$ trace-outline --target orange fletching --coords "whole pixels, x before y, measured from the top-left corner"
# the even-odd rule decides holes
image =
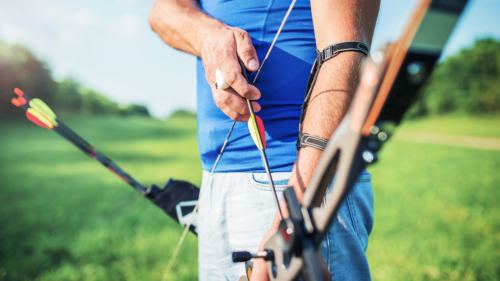
[[[13,98],[11,101],[15,106],[19,107],[26,104],[27,102],[25,98],[23,97],[17,97],[19,98]]]
[[[14,91],[17,95],[21,97],[24,93],[23,91],[18,88],[15,88]]]
[[[20,107],[22,104],[21,103],[18,99],[14,98],[11,100],[12,104],[13,104],[17,107]]]
[[[39,126],[45,128],[49,130],[53,129],[52,128],[48,126],[43,122],[30,113],[28,112],[26,112],[26,115],[27,119]]]
[[[21,105],[25,105],[27,102],[27,101],[24,97],[20,96],[16,99],[18,99],[20,101]]]

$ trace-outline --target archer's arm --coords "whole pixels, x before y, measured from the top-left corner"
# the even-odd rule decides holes
[[[219,21],[210,17],[199,8],[195,1],[191,0],[158,0],[154,2],[149,15],[149,22],[152,30],[156,32],[164,42],[172,47],[202,58],[201,50],[201,46],[205,36],[212,30],[221,29],[226,26]]]
[[[303,133],[329,139],[346,113],[355,89],[358,78],[359,69],[364,55],[358,52],[342,52],[337,56],[325,62],[320,69],[319,75],[311,96],[303,123]],[[370,47],[381,0],[360,0],[346,1],[332,0],[328,1],[322,0],[311,0],[311,6],[317,47],[320,51],[332,44],[347,41],[362,41]],[[322,154],[321,150],[307,146],[300,150],[289,184],[293,186],[299,200],[301,200],[306,187],[308,186],[319,159]]]
[[[355,89],[359,70],[364,54],[356,52],[343,52],[323,64],[310,99],[307,111],[303,123],[302,132],[324,138],[329,139],[346,113]],[[350,1],[336,0],[311,0],[311,6],[317,47],[320,51],[332,44],[347,41],[362,41],[370,47],[381,0],[354,0]],[[293,170],[289,185],[293,187],[300,202],[306,189],[309,184],[315,168],[323,152],[315,148],[307,146],[300,150],[298,157]],[[254,262],[251,280],[268,280],[266,264],[262,259],[256,259]],[[272,234],[278,229],[279,220],[276,216],[271,230],[265,235],[259,251],[263,249],[263,245]],[[285,216],[289,216],[286,207],[282,203],[282,210]]]
[[[256,100],[260,98],[260,91],[252,85],[248,84],[246,80],[241,74],[238,57],[242,60],[248,70],[256,71],[260,65],[249,34],[245,31],[235,27],[231,27],[218,20],[211,17],[199,8],[194,0],[156,0],[151,9],[149,17],[150,26],[160,37],[163,41],[174,48],[192,54],[201,58],[204,64],[207,82],[211,87],[214,100],[217,106],[228,116],[234,120],[246,122],[249,118],[249,110],[246,102],[242,97]],[[224,90],[214,88],[216,69],[221,69],[226,81],[232,88]],[[260,104],[253,102],[255,112],[260,111]]]

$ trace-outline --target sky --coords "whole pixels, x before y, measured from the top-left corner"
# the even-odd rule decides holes
[[[13,43],[20,43],[29,47],[38,56],[49,64],[56,79],[72,77],[78,80],[84,85],[101,93],[122,104],[136,103],[147,105],[154,117],[165,118],[176,109],[196,110],[196,78],[195,57],[173,49],[164,44],[151,30],[148,23],[148,12],[154,0],[0,0],[0,39]],[[471,46],[476,39],[488,37],[500,39],[500,0],[470,0],[468,5],[445,49],[443,56],[452,55],[462,48]],[[382,0],[381,8],[371,50],[377,50],[381,45],[397,38],[416,3],[416,0]]]

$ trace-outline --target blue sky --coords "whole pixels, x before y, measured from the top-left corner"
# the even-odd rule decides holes
[[[166,46],[150,29],[148,23],[148,13],[153,0],[71,0],[0,0],[0,39],[27,45],[40,57],[49,63],[57,80],[69,76],[74,77],[87,86],[94,89],[123,104],[134,102],[147,105],[154,115],[161,118],[168,116],[174,109],[181,108],[196,110],[196,100],[195,58]],[[445,55],[456,53],[460,48],[471,46],[477,38],[492,37],[500,39],[500,0],[471,0],[445,50]],[[412,0],[382,0],[381,11],[375,32],[372,50],[376,50],[383,44],[396,38],[416,2]]]

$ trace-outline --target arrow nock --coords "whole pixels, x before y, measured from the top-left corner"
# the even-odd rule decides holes
[[[13,98],[11,101],[15,106],[19,107],[24,105],[28,102],[27,101],[24,97],[23,98],[24,92],[18,88],[15,88],[14,91],[18,96],[17,98]]]

